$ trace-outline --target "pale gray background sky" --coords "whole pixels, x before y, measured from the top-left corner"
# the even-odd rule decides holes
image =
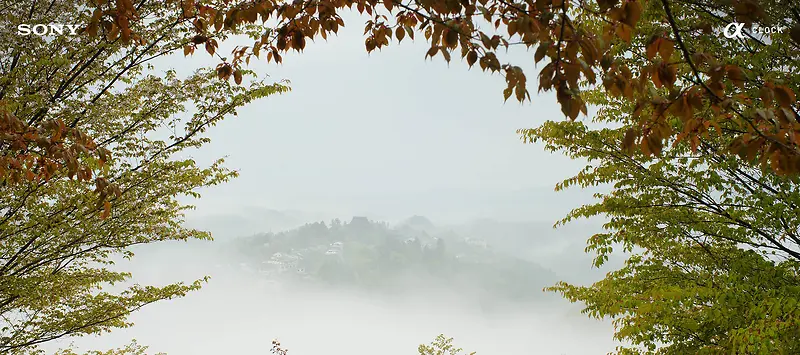
[[[195,216],[259,207],[327,212],[346,215],[363,214],[391,220],[418,213],[439,221],[459,221],[479,216],[512,220],[555,219],[590,196],[585,190],[555,194],[552,186],[584,165],[557,154],[546,153],[541,145],[523,144],[515,132],[519,128],[533,127],[548,119],[564,119],[552,93],[537,95],[532,55],[521,46],[505,57],[526,69],[534,103],[503,102],[504,79],[498,74],[483,73],[477,65],[470,70],[455,56],[450,66],[440,57],[424,60],[427,45],[420,34],[414,44],[408,39],[368,55],[364,49],[363,18],[345,17],[346,27],[335,37],[308,44],[304,54],[287,54],[282,65],[251,62],[250,68],[273,79],[291,79],[292,92],[257,101],[208,131],[214,142],[193,156],[202,161],[227,154],[228,166],[239,170],[242,176],[227,184],[205,191]],[[187,73],[186,68],[218,63],[200,50],[188,61],[172,58],[159,62],[159,68],[172,67]],[[230,42],[219,49],[222,54],[230,53]],[[248,39],[237,44],[253,44]]]

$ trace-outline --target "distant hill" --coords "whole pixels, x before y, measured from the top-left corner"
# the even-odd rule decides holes
[[[443,287],[452,287],[473,294],[483,301],[524,300],[529,301],[547,299],[551,294],[544,294],[541,289],[558,281],[556,274],[532,261],[522,259],[496,250],[484,240],[462,236],[449,231],[439,233],[426,217],[415,216],[395,227],[390,227],[388,223],[368,220],[364,217],[355,217],[349,222],[339,221],[310,223],[285,232],[260,234],[236,239],[231,246],[245,261],[247,271],[261,273],[265,278],[283,279],[375,291],[401,292],[415,289],[413,285],[423,282]]]
[[[377,222],[371,217],[357,217],[338,220],[332,214],[259,208],[247,208],[241,213],[235,211],[212,215],[191,215],[187,224],[192,227],[210,231],[217,241],[229,241],[236,238],[269,233],[295,235],[317,221],[327,221],[325,228],[334,228],[330,221],[335,220],[352,231],[356,225],[378,225],[386,231],[380,233],[396,235],[400,239],[416,238],[422,245],[435,245],[436,238],[445,239],[452,250],[462,244],[473,247],[485,244],[496,254],[530,262],[549,270],[556,270],[556,279],[585,284],[590,283],[603,277],[606,272],[622,265],[624,257],[618,256],[608,262],[609,267],[600,270],[591,268],[592,255],[584,253],[586,239],[603,229],[601,221],[577,221],[556,229],[552,228],[553,221],[504,221],[486,218],[476,219],[461,224],[436,224],[426,216],[416,215],[403,219],[390,226],[384,222]]]

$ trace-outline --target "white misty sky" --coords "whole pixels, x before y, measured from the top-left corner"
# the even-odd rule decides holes
[[[226,213],[252,207],[385,216],[392,219],[414,214],[452,220],[480,217],[515,219],[555,219],[585,199],[587,192],[556,194],[551,189],[557,181],[574,173],[583,164],[544,151],[540,145],[523,144],[515,132],[519,128],[533,127],[548,119],[563,119],[552,93],[538,95],[531,53],[522,47],[512,51],[507,58],[526,69],[534,102],[521,105],[512,99],[505,104],[501,93],[506,81],[498,74],[483,73],[477,65],[470,70],[458,57],[449,65],[439,56],[432,61],[423,59],[428,46],[422,38],[397,44],[368,55],[364,49],[363,18],[345,18],[347,26],[335,37],[308,44],[303,54],[287,54],[282,65],[261,61],[251,62],[250,67],[274,80],[291,79],[292,92],[254,102],[234,116],[208,131],[214,142],[192,156],[203,162],[226,154],[228,166],[240,170],[241,176],[230,183],[204,191],[196,212],[200,215]],[[199,50],[187,65],[185,58],[172,58],[159,62],[159,68],[171,67],[183,72],[196,65],[214,65],[218,62]],[[220,53],[230,54],[230,43],[220,48]],[[248,38],[237,44],[252,44]]]

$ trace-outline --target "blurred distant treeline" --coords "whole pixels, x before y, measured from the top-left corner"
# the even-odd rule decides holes
[[[236,239],[232,245],[236,253],[243,256],[240,267],[248,271],[262,274],[265,279],[291,280],[374,291],[401,292],[413,292],[414,286],[422,286],[426,282],[447,288],[475,294],[484,302],[497,301],[540,301],[554,298],[552,294],[543,293],[542,288],[557,282],[558,278],[554,272],[530,260],[525,260],[494,248],[490,242],[482,238],[464,237],[453,231],[436,229],[425,217],[413,217],[398,226],[390,227],[387,223],[371,221],[363,217],[355,217],[347,223],[336,219],[328,223],[320,222],[307,224],[293,230],[277,233],[264,233]]]

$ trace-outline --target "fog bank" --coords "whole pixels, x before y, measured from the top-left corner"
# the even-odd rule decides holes
[[[547,309],[531,304],[509,304],[501,309],[484,310],[469,294],[460,294],[431,285],[420,286],[404,295],[378,297],[361,292],[336,290],[321,286],[296,287],[268,282],[251,273],[227,266],[212,257],[212,243],[189,243],[179,249],[174,245],[149,246],[139,249],[134,261],[118,263],[118,267],[134,272],[136,281],[145,284],[163,284],[179,280],[190,281],[210,274],[211,280],[204,288],[182,299],[160,302],[146,307],[131,317],[136,326],[100,336],[59,341],[47,346],[50,350],[66,346],[72,341],[79,349],[103,349],[122,346],[135,338],[141,344],[150,346],[151,353],[163,352],[172,355],[268,354],[271,340],[277,337],[291,354],[306,355],[335,354],[362,355],[415,355],[418,344],[431,342],[440,332],[454,339],[457,346],[486,355],[513,354],[603,354],[613,349],[610,324],[585,318],[575,305],[551,306]]]

